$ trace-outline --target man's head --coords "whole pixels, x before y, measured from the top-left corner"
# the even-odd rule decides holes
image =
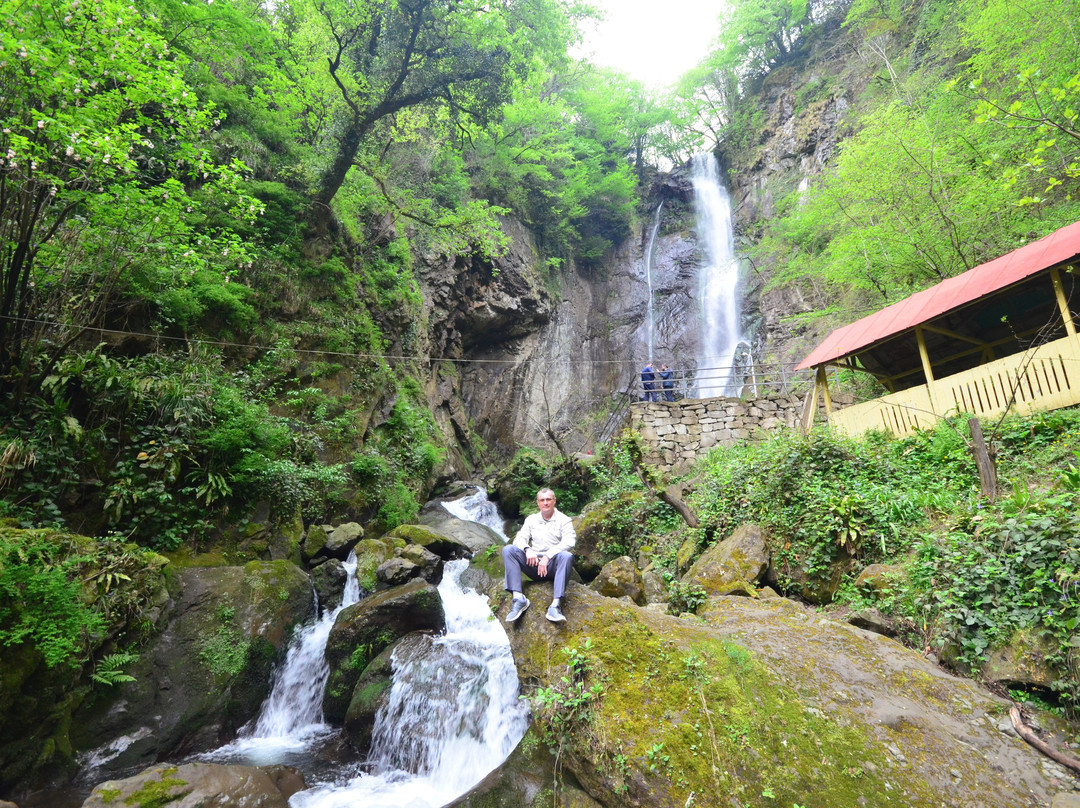
[[[544,519],[550,519],[555,509],[556,498],[554,492],[549,488],[544,488],[537,492],[537,505],[541,514]]]
[[[661,370],[665,372],[668,368],[666,364],[662,364],[661,366]]]

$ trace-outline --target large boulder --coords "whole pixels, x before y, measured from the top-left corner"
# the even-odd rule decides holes
[[[605,565],[622,555],[632,544],[631,537],[637,527],[634,514],[641,508],[644,495],[639,492],[630,492],[612,501],[590,505],[574,522],[577,539],[575,549],[575,566],[585,581],[592,581]]]
[[[323,558],[334,558],[345,561],[355,546],[364,536],[363,528],[357,523],[349,522],[337,526],[327,525],[310,525],[301,548],[304,561],[317,561]]]
[[[700,585],[709,596],[728,595],[741,582],[755,584],[769,567],[769,553],[761,529],[754,525],[747,524],[741,526],[729,537],[705,551],[693,564],[682,578],[683,583]]]
[[[785,561],[778,564],[774,562],[769,567],[765,576],[766,583],[789,595],[796,595],[811,603],[822,605],[831,603],[844,580],[855,564],[850,555],[838,544],[828,548],[829,557],[826,563],[816,564],[811,568],[800,562]]]
[[[424,525],[400,525],[387,535],[392,538],[400,538],[409,543],[420,545],[446,560],[473,556],[486,550],[490,547],[504,544],[503,540],[492,529],[478,523],[459,519],[448,514],[439,515],[433,511]]]
[[[1033,808],[1046,805],[1060,788],[1059,771],[1018,738],[998,729],[1008,703],[970,680],[956,678],[895,641],[830,620],[787,599],[718,598],[703,619],[683,619],[651,612],[571,583],[564,606],[567,622],[553,626],[537,608],[527,611],[508,632],[519,675],[530,691],[543,686],[549,695],[533,702],[535,725],[560,747],[560,762],[592,798],[606,806],[646,807],[728,803],[764,807],[796,804],[814,808],[938,808]],[[565,711],[568,704],[585,705],[577,720]],[[504,600],[497,609],[502,617],[509,606]]]
[[[137,775],[121,780],[107,781],[96,786],[81,808],[114,808],[118,806],[168,806],[174,808],[288,808],[288,798],[307,787],[301,773],[291,767],[280,765],[260,767],[196,762],[179,766],[158,764]]]
[[[104,773],[125,772],[177,753],[192,753],[214,748],[233,738],[238,728],[255,716],[269,691],[272,668],[283,656],[295,627],[311,617],[314,609],[310,578],[291,561],[252,562],[242,567],[193,567],[181,569],[175,574],[179,594],[167,606],[166,628],[141,651],[140,658],[128,670],[135,680],[101,692],[98,698],[76,713],[71,732],[76,749],[87,751]]]
[[[395,550],[395,556],[382,563],[376,570],[376,577],[382,588],[402,585],[415,578],[421,578],[435,586],[439,584],[443,576],[444,562],[439,556],[419,545],[411,544]]]
[[[439,632],[445,630],[445,617],[441,599],[436,588],[419,577],[404,585],[365,598],[343,610],[338,616],[327,640],[326,656],[330,671],[323,702],[324,714],[330,722],[344,721],[358,679],[370,662],[395,641],[414,631]]]
[[[1005,644],[987,652],[986,660],[981,666],[981,674],[988,681],[1009,687],[1035,688],[1049,691],[1062,676],[1050,660],[1058,655],[1057,643],[1042,637],[1032,630],[1024,629],[1014,632]]]
[[[618,598],[626,598],[640,606],[646,604],[645,588],[642,575],[633,560],[627,556],[623,556],[605,565],[598,575],[589,586],[595,591],[607,597]]]

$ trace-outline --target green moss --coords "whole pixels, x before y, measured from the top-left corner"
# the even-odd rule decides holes
[[[178,790],[187,785],[186,781],[170,776],[178,770],[174,768],[162,770],[162,780],[147,783],[143,788],[124,799],[124,803],[135,808],[159,808],[182,799],[186,793]]]
[[[98,795],[104,804],[109,804],[118,798],[121,794],[120,790],[113,788],[102,788],[98,793]]]
[[[595,762],[610,773],[636,767],[653,787],[665,782],[667,791],[655,804],[686,804],[692,794],[729,793],[743,806],[808,805],[839,805],[896,806],[903,792],[913,804],[933,804],[924,783],[904,782],[901,774],[889,768],[885,752],[872,735],[858,727],[843,726],[818,710],[805,707],[795,691],[774,680],[749,650],[732,643],[666,631],[662,635],[614,610],[597,609],[575,635],[562,638],[567,647],[579,647],[584,638],[592,638],[590,681],[603,682],[603,693],[591,722],[570,736],[572,757]],[[528,667],[549,668],[547,646],[532,644]],[[651,769],[662,756],[678,763],[668,778]],[[635,778],[608,773],[608,787],[634,786]],[[602,738],[621,740],[618,755]],[[884,772],[888,772],[892,790],[886,788]]]

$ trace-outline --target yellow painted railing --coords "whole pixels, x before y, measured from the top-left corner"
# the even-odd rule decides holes
[[[932,426],[940,417],[969,412],[980,417],[993,417],[1010,408],[1019,415],[1080,404],[1080,337],[1066,337],[1050,343],[921,386],[848,407],[830,414],[829,423],[846,434],[857,435],[873,429],[885,430],[899,437]]]

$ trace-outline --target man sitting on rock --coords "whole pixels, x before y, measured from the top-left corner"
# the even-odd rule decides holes
[[[528,516],[512,543],[503,548],[505,575],[505,588],[514,596],[506,621],[515,622],[531,604],[522,591],[522,570],[534,580],[554,580],[554,598],[545,615],[550,622],[562,622],[566,619],[560,608],[573,562],[572,550],[576,541],[576,534],[571,519],[555,508],[556,498],[551,488],[543,488],[537,494],[538,513]]]

